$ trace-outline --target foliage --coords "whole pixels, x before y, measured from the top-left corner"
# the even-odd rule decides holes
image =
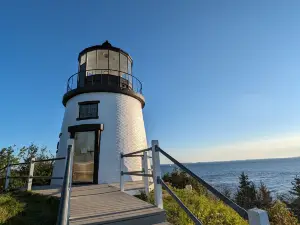
[[[0,224],[3,224],[11,218],[15,216],[19,213],[24,210],[24,204],[18,201],[10,194],[3,194],[1,195],[0,196]]]
[[[290,191],[290,195],[291,193],[295,197],[291,204],[289,205],[294,213],[300,220],[300,178],[296,176],[294,179],[294,181],[292,183],[292,190]]]
[[[182,189],[186,187],[186,185],[191,185],[193,189],[194,190],[198,193],[207,195],[208,193],[206,189],[197,181],[192,177],[185,172],[183,171],[181,171],[176,168],[171,172],[173,173],[167,173],[163,176],[163,180],[168,183],[173,187],[175,188]]]
[[[225,196],[230,199],[232,199],[233,195],[232,191],[229,187],[225,186],[223,186],[219,189],[221,189],[220,192]]]
[[[235,196],[236,203],[242,207],[246,209],[249,209],[254,207],[255,206],[256,198],[256,191],[255,186],[253,182],[249,181],[249,177],[244,172],[240,175],[239,180],[239,186],[237,192]]]
[[[59,199],[57,198],[44,196],[36,194],[29,192],[10,192],[12,193],[1,195],[0,198],[0,224],[19,225],[52,225],[56,223],[57,214],[59,203]]]
[[[25,146],[20,149],[18,156],[22,161],[26,162],[30,162],[31,158],[35,158],[35,160],[43,160],[55,157],[46,149],[48,148],[44,147],[40,147],[32,143],[27,147]],[[34,176],[51,176],[53,167],[53,162],[49,161],[50,162],[45,162],[35,163],[34,172]],[[45,180],[37,179],[33,179],[33,185],[46,185],[50,184],[50,180],[49,179]],[[29,164],[25,164],[27,165],[22,165],[19,170],[20,174],[25,175],[29,173]]]
[[[206,192],[201,192],[195,191],[194,186],[192,185],[194,190],[191,192],[184,189],[185,185],[190,184],[188,175],[175,169],[171,174],[169,173],[163,177],[164,180],[173,186],[173,190],[176,194],[197,217],[205,224],[244,224],[244,221],[230,208]],[[261,182],[258,188],[249,179],[248,175],[242,173],[239,178],[239,186],[236,194],[235,195],[235,201],[241,206],[247,209],[256,207],[268,210],[270,219],[272,225],[298,225],[297,219],[294,215],[283,202],[279,201],[274,202],[270,191],[265,184]],[[172,198],[166,193],[164,193],[164,207],[167,212],[168,221],[174,224],[193,224],[186,214]],[[293,183],[293,193],[298,196],[298,193],[300,181],[295,179]],[[222,193],[229,198],[232,197],[231,190],[223,186]],[[152,194],[148,200],[153,203],[154,202]],[[233,221],[236,217],[242,221]]]
[[[270,218],[271,225],[299,225],[298,221],[297,223],[297,218],[289,211],[287,207],[284,203],[280,201],[276,201],[273,206],[268,209],[269,218]]]
[[[19,162],[19,158],[16,155],[16,150],[14,144],[13,146],[5,147],[7,148],[2,148],[0,151],[0,177],[5,177],[5,173],[6,173],[5,167],[6,167],[8,163],[17,163]],[[4,179],[0,179],[0,191],[4,185]]]
[[[237,213],[227,206],[220,201],[203,194],[199,194],[197,191],[193,190],[192,191],[184,189],[171,188],[172,190],[181,200],[194,214],[195,216],[203,222],[203,224],[212,225],[233,225],[231,224],[240,225],[245,225],[248,223],[240,217]],[[175,225],[190,225],[194,224],[190,218],[187,215],[180,207],[176,201],[165,191],[163,191],[163,200],[164,208],[167,214],[167,220],[171,223]],[[154,204],[154,194],[152,191],[147,199],[150,203]],[[141,195],[137,198],[144,199]]]
[[[261,182],[259,187],[257,191],[256,198],[256,206],[259,208],[266,209],[271,207],[272,205],[273,200],[271,194],[271,193],[267,187],[263,182]]]
[[[20,158],[16,157],[16,152],[15,145],[4,148],[3,147],[0,151],[0,169],[4,168],[8,163],[18,163]]]
[[[53,155],[48,151],[46,147],[40,147],[32,143],[28,146],[24,146],[20,149],[16,149],[16,146],[12,146],[5,148],[0,149],[0,164],[1,168],[5,167],[8,163],[8,162],[12,163],[25,162],[29,162],[33,156],[37,160],[41,160],[46,159],[53,158]],[[39,163],[35,163],[34,176],[51,176],[53,166],[53,162],[43,162]],[[13,166],[11,169],[11,176],[28,176],[29,172],[29,164],[23,164],[25,165]],[[19,188],[24,186],[26,182],[26,178],[19,178],[17,179],[10,179],[10,184],[9,188],[14,189]],[[50,182],[50,180],[33,179],[33,185],[48,185]],[[3,189],[4,183],[4,178],[0,184],[0,190]],[[1,176],[4,177],[5,175],[5,170],[3,170]]]

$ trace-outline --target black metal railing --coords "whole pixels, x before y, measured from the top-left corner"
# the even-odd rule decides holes
[[[80,87],[97,86],[113,86],[118,87],[122,89],[126,89],[131,90],[137,93],[142,94],[142,84],[139,79],[132,75],[121,71],[108,69],[92,69],[78,72],[74,74],[68,79],[67,84],[67,92]]]
[[[204,186],[204,187],[218,198],[223,202],[230,207],[236,212],[243,218],[248,221],[248,214],[246,210],[238,205],[234,202],[221,193],[216,189],[210,185],[186,167],[175,159],[160,148],[157,145],[155,151],[162,153],[163,155],[171,161],[177,166],[188,174],[192,177],[199,183]],[[195,217],[194,214],[191,218],[190,213],[191,212],[187,212],[191,219],[195,222],[193,217]],[[166,188],[166,185],[162,182],[161,178],[158,178],[162,185]],[[176,198],[178,198],[174,193],[170,195],[173,197],[176,196],[175,201],[179,202]],[[179,205],[186,211],[185,206],[183,205],[185,208],[183,208],[181,204]],[[170,193],[170,189],[165,189]]]

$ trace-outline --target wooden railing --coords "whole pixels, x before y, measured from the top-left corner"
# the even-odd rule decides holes
[[[248,210],[248,211],[243,208],[225,196],[220,192],[198,176],[159,147],[159,143],[156,139],[151,142],[152,146],[146,149],[134,152],[127,154],[121,154],[120,167],[121,174],[120,175],[120,185],[121,191],[124,191],[124,175],[144,176],[145,193],[148,195],[149,193],[149,188],[148,177],[153,177],[154,187],[154,193],[155,205],[163,210],[163,202],[162,187],[170,194],[179,205],[187,214],[194,223],[198,225],[204,225],[187,207],[165,183],[162,179],[161,170],[160,157],[160,153],[162,154],[171,161],[177,166],[188,174],[192,177],[199,183],[203,186],[215,196],[220,199],[223,203],[230,207],[244,219],[248,221],[250,225],[270,225],[267,212],[256,208]],[[124,157],[143,157],[143,171],[134,171],[124,172]],[[148,164],[148,151],[152,151],[152,166],[153,166],[151,175],[147,172],[149,171]],[[143,153],[143,155],[138,155],[139,153]]]

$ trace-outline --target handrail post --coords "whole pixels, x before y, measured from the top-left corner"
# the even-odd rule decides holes
[[[9,186],[9,177],[11,173],[11,166],[9,162],[6,169],[6,173],[5,184],[4,189],[5,191],[8,190]]]
[[[124,192],[124,174],[123,176],[124,168],[124,160],[123,153],[121,153],[120,156],[120,188],[121,192]]]
[[[144,174],[148,174],[149,170],[148,163],[148,152],[146,151],[143,153],[142,162]],[[145,176],[143,176],[144,185],[145,189],[145,193],[148,197],[149,193],[149,177]]]
[[[248,210],[249,225],[270,225],[268,215],[266,211],[265,210],[257,209],[259,208],[256,208]]]
[[[158,140],[152,140],[151,145],[152,143],[152,151],[153,169],[153,180],[154,184],[155,200],[155,205],[159,208],[163,209],[162,189],[162,187],[159,180],[160,180],[161,176],[160,161],[159,155],[159,151],[156,151],[156,146],[158,147],[159,145]]]
[[[34,169],[34,162],[35,158],[33,156],[30,160],[29,169],[29,173],[28,177],[27,186],[26,190],[29,191],[31,191],[32,187],[32,182],[33,178],[31,177],[33,177]]]
[[[72,179],[72,168],[73,164],[74,144],[74,139],[68,139],[67,144],[67,150],[66,165],[63,183],[61,194],[60,204],[59,209],[57,220],[57,225],[68,225],[69,223],[69,213],[70,199]]]

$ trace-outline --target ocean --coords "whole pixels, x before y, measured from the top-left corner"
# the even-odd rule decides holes
[[[183,164],[188,168],[217,189],[222,189],[222,187],[227,187],[234,191],[237,189],[239,180],[238,179],[239,175],[244,172],[250,177],[248,178],[257,185],[262,181],[272,191],[273,195],[278,193],[279,194],[288,193],[292,186],[291,183],[296,175],[300,176],[300,157],[295,158],[275,159],[248,160],[242,161],[217,162],[193,163]],[[161,168],[163,173],[170,172],[176,167],[172,164],[170,165],[162,165]]]

